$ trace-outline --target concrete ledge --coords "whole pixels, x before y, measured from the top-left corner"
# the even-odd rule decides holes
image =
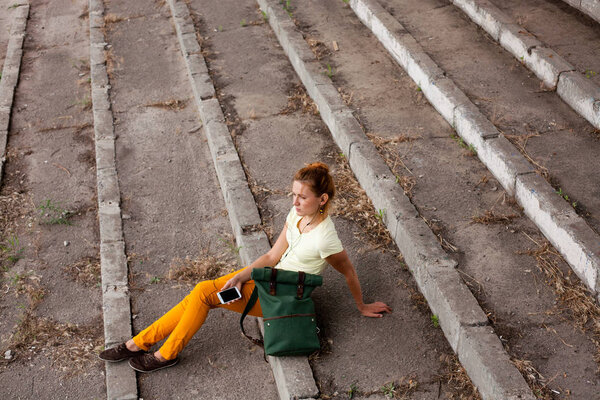
[[[600,23],[600,2],[597,0],[562,0],[566,3],[577,9],[595,20]]]
[[[497,41],[499,40],[502,24],[511,23],[512,19],[502,12],[496,7],[486,0],[463,0],[461,1],[453,1],[455,5],[463,10],[473,21],[479,25]]]
[[[486,166],[494,176],[502,185],[508,194],[512,196],[515,192],[515,184],[517,175],[531,173],[535,171],[533,165],[526,161],[519,151],[503,136],[495,138],[491,138],[483,142],[481,146],[475,145],[474,146],[480,159]]]
[[[108,168],[116,168],[115,153],[115,140],[111,138],[107,139],[99,139],[95,141],[96,167],[97,171]]]
[[[487,316],[476,301],[458,273],[452,266],[430,266],[413,272],[420,283],[418,287],[423,288],[423,294],[428,300],[432,313],[438,316],[439,322],[452,348],[456,350],[464,332],[463,327],[478,326],[489,326]]]
[[[581,0],[580,8],[579,9],[586,14],[600,23],[600,2],[597,0]]]
[[[272,367],[281,399],[298,400],[305,400],[314,399],[319,396],[319,392],[314,380],[308,380],[303,377],[313,374],[309,364],[304,362],[305,357],[300,356],[280,357],[267,356],[268,361]],[[264,336],[264,326],[262,318],[257,318],[260,331]]]
[[[0,183],[1,185],[3,174],[3,168],[6,157],[6,149],[8,138],[8,130],[15,89],[18,83],[21,62],[23,50],[22,49],[29,12],[29,3],[18,6],[14,11],[2,72],[2,78],[0,81]]]
[[[431,308],[439,317],[443,331],[455,351],[462,352],[465,366],[476,386],[489,386],[479,390],[485,393],[507,393],[521,391],[529,393],[527,399],[534,398],[522,377],[510,362],[497,337],[494,337],[504,358],[499,364],[496,357],[473,358],[471,354],[479,355],[488,342],[472,342],[470,337],[464,335],[471,326],[487,325],[487,317],[454,268],[456,264],[443,250],[434,234],[419,216],[417,211],[403,193],[395,178],[365,134],[359,135],[360,124],[347,122],[352,116],[351,112],[341,101],[338,93],[337,98],[331,99],[320,94],[336,92],[331,82],[317,84],[314,76],[310,76],[309,69],[300,59],[294,59],[292,64],[307,90],[320,110],[336,110],[320,114],[328,126],[335,140],[343,149],[348,148],[347,155],[351,167],[359,182],[373,202],[375,208],[382,211],[384,220],[404,257],[421,291],[425,296]],[[397,40],[383,46],[394,48],[405,57],[406,65],[424,85],[434,86],[438,79],[443,80],[443,73],[424,55],[412,56],[409,49],[415,45],[414,41],[402,47]],[[276,24],[287,17],[275,0],[258,0],[260,7],[269,17],[269,21],[284,49],[296,45],[309,47],[304,41],[287,42],[291,36],[278,34],[284,30]],[[453,85],[443,83],[438,89],[437,97],[460,99],[464,102],[468,101],[464,95],[453,90]],[[365,10],[364,20],[373,25],[377,24],[377,16],[362,2],[351,0],[351,7]],[[442,107],[453,120],[455,106],[449,101]],[[514,377],[512,382],[502,380],[503,375]],[[477,372],[483,366],[487,372],[483,376]],[[397,28],[399,24],[385,18]],[[383,36],[389,38],[394,36],[389,32]],[[378,4],[370,1],[368,3],[380,8]],[[481,143],[485,142],[482,136],[478,136]],[[330,99],[334,106],[326,104]],[[325,85],[331,88],[324,90]]]
[[[328,126],[334,126],[336,127],[335,131],[331,131],[332,135],[334,135],[338,132],[345,132],[345,134],[340,136],[334,136],[334,139],[344,155],[349,156],[352,145],[356,143],[366,142],[368,140],[365,136],[361,126],[353,115],[351,111],[346,108],[329,115],[321,115],[321,117]]]
[[[204,125],[204,131],[206,135],[234,234],[240,249],[240,257],[243,264],[248,265],[257,258],[268,251],[270,247],[266,234],[260,229],[261,221],[254,199],[248,185],[246,176],[224,118],[219,102],[214,96],[214,88],[197,42],[191,20],[185,17],[189,12],[185,3],[181,0],[168,0],[177,31],[183,33],[178,36],[183,58],[186,63],[200,117]],[[300,399],[317,396],[318,392],[307,357],[269,357],[270,362],[280,398],[285,400]]]
[[[116,168],[97,169],[98,204],[102,207],[108,206],[113,207],[111,206],[120,207],[120,193]]]
[[[215,90],[210,77],[208,73],[203,74],[195,74],[191,75],[191,83],[194,95],[198,101],[200,101],[211,98],[215,96]]]
[[[486,0],[452,0],[453,4],[463,10],[471,19],[485,30],[506,49],[538,76],[548,88],[557,89],[561,98],[582,116],[597,128],[600,128],[600,105],[598,105],[600,88],[592,82],[584,78],[580,73],[576,72],[574,67],[553,50],[545,46],[530,33],[495,6]],[[600,2],[596,0],[587,0],[594,4],[600,17]],[[561,85],[560,79],[566,76],[562,89],[556,88]],[[573,79],[576,75],[581,79]]]
[[[112,112],[109,110],[93,110],[94,124],[95,140],[108,139],[112,140],[116,139],[113,122]]]
[[[126,287],[128,283],[127,266],[127,258],[125,255],[125,247],[124,242],[118,242],[105,244],[101,244],[100,248],[101,262],[101,271],[103,291],[110,287],[118,286],[122,287]]]
[[[600,88],[588,79],[577,72],[566,72],[560,75],[557,87],[557,92],[560,97],[576,111],[590,122],[591,124],[600,129]]]
[[[132,332],[130,298],[128,287],[128,269],[123,238],[118,177],[116,168],[115,137],[109,91],[110,87],[107,73],[104,34],[102,30],[104,23],[103,13],[104,9],[102,0],[89,0],[90,46],[90,71],[92,91],[92,107],[94,122],[98,207],[98,213],[100,232],[100,255],[105,345],[106,349],[115,346],[131,338]],[[111,363],[105,362],[107,399],[131,400],[138,399],[136,373],[125,363]]]
[[[129,289],[125,286],[111,285],[103,286],[103,300],[104,328],[105,342],[107,349],[121,343],[131,338],[131,325],[130,302]]]
[[[138,400],[137,392],[136,373],[125,361],[121,363],[113,363],[110,368],[107,368],[106,373],[106,378],[107,382],[111,382],[110,386],[107,385],[107,399],[112,400]]]
[[[567,203],[537,174],[528,174],[517,177],[516,191],[515,196],[517,200],[524,208],[525,212],[536,224],[553,245],[565,258],[582,281],[598,295],[600,288],[599,274],[600,268],[600,242],[597,235],[592,230],[575,212],[571,206]]]
[[[101,243],[111,243],[123,240],[120,207],[117,205],[99,204],[99,222]]]
[[[250,232],[240,236],[239,241],[235,242],[240,246],[240,256],[242,264],[247,266],[259,257],[269,251],[271,247],[266,234],[262,231],[257,231],[253,232]]]
[[[458,349],[459,360],[463,364],[473,365],[473,371],[469,374],[473,380],[484,382],[479,389],[483,399],[522,400],[531,400],[536,399],[516,368],[507,368],[503,366],[512,364],[499,339],[491,327],[487,326],[467,326],[462,328]]]

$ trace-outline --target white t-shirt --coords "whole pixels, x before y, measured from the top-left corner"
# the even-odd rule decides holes
[[[288,248],[275,268],[294,271],[302,271],[308,273],[320,275],[327,265],[325,258],[331,255],[341,252],[343,248],[336,231],[333,222],[329,216],[310,231],[301,234],[297,225],[302,217],[298,216],[293,206],[286,219],[287,226],[286,237],[288,244]]]

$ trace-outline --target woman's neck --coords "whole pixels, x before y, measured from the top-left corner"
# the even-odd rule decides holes
[[[302,234],[313,229],[327,217],[325,213],[321,214],[318,212],[311,215],[306,215],[301,218],[298,224],[298,227]]]

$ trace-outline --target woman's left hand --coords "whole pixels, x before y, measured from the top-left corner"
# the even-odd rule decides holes
[[[372,317],[379,318],[383,317],[383,313],[391,313],[392,309],[389,306],[382,302],[374,302],[376,303],[364,304],[358,307],[362,315],[368,317]]]

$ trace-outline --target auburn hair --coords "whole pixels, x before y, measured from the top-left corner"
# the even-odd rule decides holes
[[[316,196],[320,196],[323,194],[328,194],[328,200],[322,207],[323,211],[327,211],[332,200],[335,194],[335,187],[333,179],[329,172],[329,167],[325,164],[321,162],[314,162],[297,171],[292,181],[298,181],[307,184]]]

